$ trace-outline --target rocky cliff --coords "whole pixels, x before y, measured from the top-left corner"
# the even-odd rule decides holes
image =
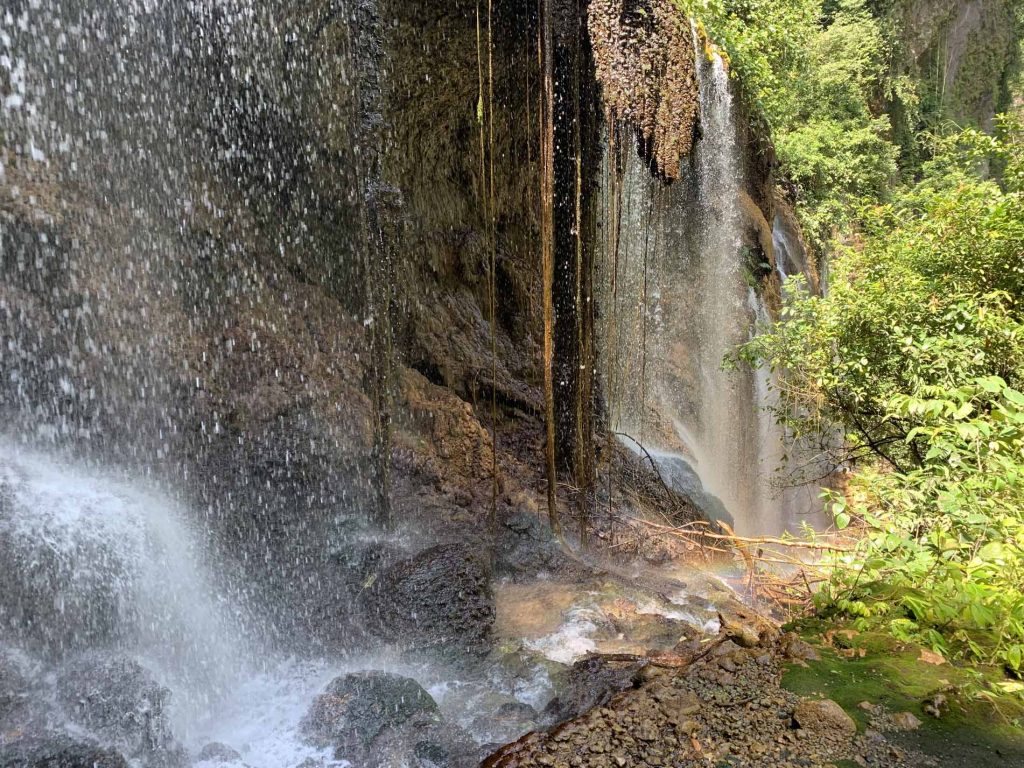
[[[7,44],[23,58],[17,76],[7,75],[2,152],[0,315],[5,371],[0,403],[11,432],[87,450],[180,483],[248,570],[258,563],[286,586],[291,569],[322,555],[318,542],[373,503],[376,411],[372,386],[385,387],[395,515],[411,524],[428,519],[464,536],[466,524],[484,529],[496,465],[499,517],[534,509],[542,492],[538,168],[539,115],[538,20],[534,3],[330,2],[301,4],[280,0],[251,8],[174,4],[137,16],[128,29],[104,4],[52,1],[20,10]],[[595,249],[603,102],[620,125],[637,128],[623,140],[624,150],[657,159],[652,173],[671,176],[673,159],[693,141],[696,97],[688,27],[662,2],[649,20],[628,22],[652,41],[671,33],[683,47],[658,62],[657,83],[645,92],[615,94],[610,84],[624,72],[646,73],[652,51],[633,45],[627,28],[592,61],[585,14],[558,6],[560,110],[583,110],[585,132],[560,138],[558,159],[565,243],[558,243],[562,364],[576,352],[578,301],[577,247]],[[750,135],[751,244],[770,249],[762,225],[771,219],[771,152]],[[602,466],[638,482],[648,501],[668,492],[643,474],[633,456],[603,449]],[[392,373],[374,380],[373,327],[387,323]],[[579,390],[568,364],[559,401],[570,405]],[[654,98],[659,87],[670,96],[634,114],[628,100]],[[686,131],[665,131],[676,109],[687,109]],[[600,412],[600,392],[585,395],[587,420]],[[380,254],[387,254],[394,281],[380,286]],[[65,57],[57,68],[43,38],[52,40]],[[614,485],[615,498],[638,498]],[[671,506],[692,515],[684,499]]]

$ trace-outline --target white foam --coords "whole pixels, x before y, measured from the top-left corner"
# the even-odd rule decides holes
[[[526,647],[542,654],[550,660],[565,664],[571,664],[598,648],[591,636],[598,631],[598,626],[595,622],[595,611],[584,608],[575,608],[566,613],[566,621],[553,633],[525,643]]]

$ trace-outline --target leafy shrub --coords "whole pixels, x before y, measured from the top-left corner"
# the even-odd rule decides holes
[[[922,642],[944,655],[965,654],[984,662],[1000,662],[1017,675],[1024,673],[1024,395],[997,377],[985,377],[959,388],[924,387],[920,395],[894,397],[888,409],[893,418],[914,419],[920,423],[907,438],[922,440],[927,449],[921,465],[907,472],[895,472],[876,465],[855,476],[849,498],[835,497],[833,509],[841,525],[855,516],[865,528],[856,550],[836,563],[833,581],[816,596],[820,609],[834,607],[856,616],[885,618],[894,636]]]
[[[884,617],[894,635],[923,641],[943,652],[1000,662],[1019,675],[1024,671],[1024,321],[1024,132],[1019,121],[1003,119],[997,136],[968,131],[934,139],[935,158],[924,167],[928,176],[887,203],[862,209],[855,234],[837,252],[826,297],[810,296],[796,285],[787,294],[782,319],[742,348],[739,355],[753,364],[769,364],[778,374],[780,393],[777,415],[797,436],[828,435],[844,429],[846,440],[822,439],[821,444],[833,450],[833,466],[853,469],[847,495],[831,499],[840,527],[856,519],[863,531],[856,553],[836,562],[833,581],[818,595],[819,607],[865,618]],[[999,182],[981,178],[978,173],[998,169]]]

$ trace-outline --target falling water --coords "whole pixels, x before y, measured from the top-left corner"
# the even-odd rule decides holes
[[[696,502],[711,517],[732,522],[740,533],[776,533],[796,526],[791,492],[776,487],[775,471],[785,458],[784,436],[766,409],[772,398],[767,371],[723,368],[724,359],[751,337],[757,323],[768,316],[750,275],[744,245],[744,222],[740,204],[744,181],[728,72],[720,56],[705,57],[703,45],[696,45],[702,131],[688,170],[670,185],[654,178],[635,151],[625,156],[622,183],[622,223],[614,296],[607,276],[605,306],[617,329],[605,339],[613,362],[607,386],[614,428],[629,448],[641,446],[658,462],[662,475]]]
[[[738,530],[749,533],[774,524],[763,517],[762,496],[765,489],[760,480],[760,434],[751,415],[758,407],[756,384],[752,393],[747,376],[736,376],[722,369],[724,359],[738,344],[747,340],[749,323],[741,250],[742,238],[739,198],[742,182],[732,95],[724,62],[716,53],[709,60],[699,55],[698,78],[704,139],[696,145],[699,232],[696,242],[699,266],[696,278],[702,305],[694,317],[702,341],[698,353],[699,438],[692,448],[698,463],[698,471],[708,491],[721,499],[734,516]]]
[[[13,729],[0,708],[0,746],[81,734],[124,745],[61,698],[62,680],[81,668],[90,686],[113,665],[169,706],[170,732],[190,754],[170,765],[186,765],[208,740],[228,742],[255,768],[292,768],[310,756],[331,766],[342,759],[310,745],[298,727],[314,698],[335,675],[368,669],[398,672],[423,682],[453,727],[474,727],[473,736],[512,739],[526,726],[494,717],[525,683],[500,672],[456,670],[458,658],[410,662],[408,640],[366,630],[374,605],[353,612],[368,575],[350,585],[340,574],[348,563],[397,564],[433,543],[427,530],[414,540],[366,535],[361,514],[368,497],[364,375],[364,326],[379,325],[363,294],[367,231],[397,228],[379,153],[415,157],[417,136],[397,151],[389,145],[393,117],[382,112],[389,64],[383,38],[425,6],[412,4],[381,20],[373,0],[326,2],[36,0],[3,4],[0,13],[0,414],[9,437],[0,441],[0,681],[5,687],[8,654],[29,659],[29,725]],[[473,34],[472,18],[448,15],[452,27]],[[417,32],[410,57],[426,57]],[[398,285],[377,285],[386,302]]]
[[[97,647],[144,658],[147,665],[175,691],[174,723],[182,734],[222,696],[227,685],[237,680],[249,658],[237,620],[206,568],[197,535],[188,525],[179,506],[164,493],[23,448],[8,439],[0,443],[0,578],[6,598],[0,604],[0,625],[26,647],[60,660]]]

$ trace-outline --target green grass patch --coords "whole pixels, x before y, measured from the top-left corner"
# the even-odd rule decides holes
[[[1003,693],[992,686],[1006,679],[998,669],[974,666],[935,665],[920,660],[921,647],[899,643],[886,633],[867,631],[849,637],[835,635],[832,643],[840,648],[826,647],[822,638],[825,631],[841,628],[811,619],[795,628],[820,651],[821,659],[806,666],[790,665],[783,678],[783,687],[802,696],[821,696],[835,700],[856,720],[861,731],[867,727],[870,714],[857,706],[864,701],[883,706],[891,712],[910,711],[923,722],[917,731],[887,734],[893,743],[941,758],[943,768],[958,766],[974,768],[1024,766],[1024,701],[1018,696]],[[937,692],[944,692],[950,703],[942,718],[933,717],[924,712],[923,701]],[[853,650],[852,658],[841,655],[844,648]]]

